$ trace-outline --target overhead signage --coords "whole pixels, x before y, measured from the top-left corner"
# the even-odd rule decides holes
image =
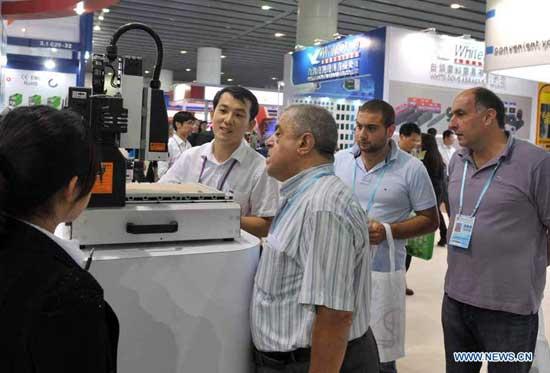
[[[357,78],[363,76],[370,76],[377,81],[383,81],[386,29],[382,28],[363,34],[352,35],[323,45],[308,47],[293,54],[293,65],[292,80],[295,85],[310,83],[316,83],[347,78]],[[376,97],[381,97],[382,87],[381,83],[376,86],[379,91]]]
[[[487,7],[485,36],[487,45],[486,54],[486,67],[488,71],[524,68],[532,73],[537,71],[537,66],[544,65],[550,65],[550,28],[546,27],[548,14],[550,13],[550,1],[532,0],[488,0]],[[533,79],[532,74],[524,76]]]
[[[437,52],[430,66],[430,79],[433,80],[451,82],[477,85],[486,83],[486,75],[484,69],[484,63],[485,47],[483,43],[475,40],[437,36]]]
[[[306,48],[293,54],[293,84],[299,84],[308,83],[341,78],[357,76],[368,73],[369,64],[367,60],[369,55],[369,52],[380,47],[380,41],[367,34],[357,34],[319,46],[314,46]]]
[[[80,43],[78,43],[67,41],[50,40],[42,39],[36,39],[16,37],[8,37],[7,41],[9,45],[14,45],[27,47],[40,48],[52,48],[70,50],[76,50],[80,49]]]

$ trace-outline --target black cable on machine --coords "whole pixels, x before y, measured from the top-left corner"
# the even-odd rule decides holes
[[[160,80],[160,76],[163,60],[163,47],[161,39],[157,33],[147,25],[140,23],[128,23],[128,24],[121,26],[113,35],[111,39],[110,44],[106,49],[107,53],[107,57],[112,63],[117,58],[118,52],[116,44],[119,38],[128,31],[135,29],[146,31],[154,40],[157,48],[157,58],[153,74],[153,78],[150,82],[150,87],[154,89],[159,89],[161,85]]]

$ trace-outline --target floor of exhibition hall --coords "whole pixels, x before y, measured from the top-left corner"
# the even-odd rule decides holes
[[[407,274],[407,284],[416,293],[412,296],[407,296],[406,311],[406,357],[397,361],[398,373],[445,373],[445,363],[443,343],[443,334],[440,319],[444,280],[447,265],[446,261],[447,249],[435,246],[433,258],[429,261],[414,258]],[[546,335],[550,336],[550,290],[548,284],[550,284],[550,271],[547,278],[547,285],[543,302],[543,309],[545,316],[545,327]],[[485,366],[481,372],[487,373]],[[436,243],[439,237],[436,232]]]

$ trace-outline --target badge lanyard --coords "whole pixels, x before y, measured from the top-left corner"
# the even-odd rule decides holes
[[[221,180],[218,184],[218,185],[217,189],[221,191],[226,181],[232,170],[237,162],[237,160],[233,158],[233,161]],[[207,160],[207,156],[203,156],[203,163],[201,169],[200,175],[199,176],[198,183],[202,183],[202,178],[205,168]]]
[[[381,174],[377,181],[375,186],[369,198],[366,209],[367,213],[369,212],[373,205],[375,197],[383,179],[387,169],[390,163],[386,163],[382,168]],[[355,157],[354,164],[354,168],[352,190],[355,195],[356,175],[357,168],[358,168],[356,159]]]
[[[482,200],[488,190],[490,185],[494,179],[497,171],[501,164],[501,160],[499,160],[485,184],[475,206],[471,216],[475,216],[480,206]],[[458,215],[462,215],[465,186],[465,182],[467,173],[468,165],[468,161],[465,161],[463,174],[461,187],[459,212]]]
[[[333,175],[333,173],[324,172],[314,176],[307,182],[289,199],[285,200],[279,211],[276,215],[272,223],[270,228],[270,232],[274,230],[280,220],[287,210],[296,199],[298,197],[304,192],[308,189],[320,179],[323,177]]]

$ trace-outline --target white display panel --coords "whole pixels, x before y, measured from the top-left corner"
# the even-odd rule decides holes
[[[428,114],[421,118],[422,113],[416,118],[413,112],[407,119],[414,121],[420,119],[424,125],[423,131],[432,126],[439,116],[439,123],[434,125],[440,133],[448,125],[443,120],[447,109],[452,103],[454,96],[463,90],[479,86],[487,87],[499,95],[505,103],[509,122],[522,124],[517,132],[518,136],[534,141],[534,118],[536,118],[536,97],[538,93],[537,82],[494,74],[487,74],[485,70],[485,43],[469,39],[420,32],[390,27],[388,31],[386,68],[385,97],[396,109],[398,118],[403,115],[404,105],[409,105],[408,110],[414,109],[414,102],[423,102],[427,108],[423,112],[433,111],[433,115],[428,118]],[[521,112],[518,118],[518,108]]]
[[[240,239],[231,242],[215,241],[205,241],[194,243],[153,244],[112,246],[101,250],[96,249],[90,271],[104,289],[105,298],[118,316],[120,327],[118,350],[118,372],[123,373],[251,373],[249,310],[254,276],[259,257],[259,240],[243,231]]]
[[[68,87],[76,85],[76,74],[72,74],[44,71],[21,70],[5,68],[4,71],[4,77],[5,89],[3,107],[8,106],[12,108],[20,106],[35,105],[41,104],[61,108],[64,101],[68,93]]]
[[[539,70],[529,68],[538,65],[550,65],[550,28],[546,27],[550,10],[550,2],[545,0],[489,0],[487,4],[486,37],[487,48],[486,63],[488,71],[496,71],[524,67],[528,68],[525,72],[530,75],[519,75],[522,71],[514,73],[515,76],[528,77],[543,81],[550,82],[550,77],[546,74],[547,70]]]

